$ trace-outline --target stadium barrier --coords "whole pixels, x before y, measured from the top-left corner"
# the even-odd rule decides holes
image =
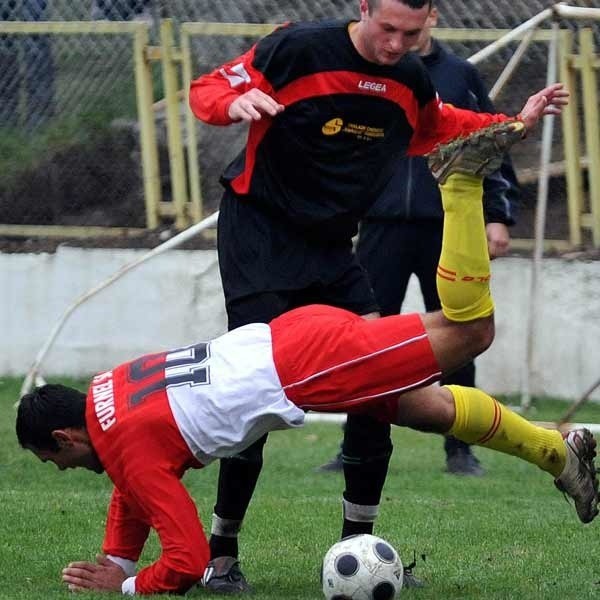
[[[96,56],[110,60],[108,53],[102,46],[107,38],[126,38],[128,49],[132,57],[133,69],[129,78],[135,80],[136,118],[138,124],[143,178],[143,194],[145,202],[145,227],[151,229],[157,227],[161,194],[156,143],[156,133],[152,102],[152,76],[149,65],[150,46],[149,41],[149,24],[140,22],[32,22],[4,21],[0,24],[0,37],[12,43],[3,45],[15,51],[8,58],[16,61],[18,57],[18,46],[11,38],[28,38],[32,36],[50,36],[60,39],[61,44],[56,40],[57,47],[65,47],[64,38],[85,36],[89,42],[78,57],[74,50],[63,58],[65,65],[56,76],[61,84],[61,76],[67,69],[82,70],[86,64],[81,54],[93,46],[97,51]],[[75,226],[19,223],[13,224],[0,224],[0,235],[13,236],[62,236],[87,237],[100,234],[135,235],[135,228],[90,227],[85,224]],[[68,103],[76,85],[70,81],[57,87],[53,116],[66,121],[71,107]],[[17,141],[21,141],[14,132],[21,127],[21,123],[16,116],[14,121],[4,123],[7,133],[14,135]],[[49,141],[32,129],[29,136],[37,144]],[[102,73],[105,78],[113,76],[113,71]],[[81,57],[81,64],[69,64]],[[7,81],[5,85],[13,87],[15,81]],[[17,98],[16,103],[21,104],[21,100]],[[40,204],[45,199],[39,197]],[[58,173],[59,178],[64,174]]]
[[[162,19],[157,44],[150,44],[150,24],[143,22],[0,22],[0,37],[46,35],[61,38],[65,36],[88,36],[95,39],[108,36],[128,36],[132,61],[131,79],[135,84],[136,112],[134,116],[139,140],[144,217],[142,226],[92,226],[85,222],[77,225],[34,223],[7,223],[0,225],[0,235],[23,236],[64,236],[131,235],[171,225],[178,231],[198,222],[217,207],[215,184],[220,170],[231,156],[229,138],[220,147],[214,136],[223,136],[223,129],[211,132],[195,120],[187,106],[187,86],[191,78],[235,54],[238,47],[244,49],[253,40],[270,32],[276,24],[182,22],[176,26],[171,19]],[[581,29],[576,40],[570,29],[562,29],[557,36],[553,30],[539,28],[550,18],[593,19],[599,9],[560,8],[547,9],[515,29],[481,29],[439,28],[434,35],[450,44],[485,46],[469,58],[483,69],[488,62],[508,56],[507,64],[493,63],[490,74],[497,81],[491,91],[503,112],[516,112],[521,105],[511,106],[504,89],[507,82],[512,79],[519,90],[519,103],[537,88],[534,82],[519,80],[519,66],[531,53],[528,49],[534,45],[546,47],[549,57],[557,52],[561,79],[567,83],[573,97],[572,105],[565,111],[561,139],[553,148],[560,160],[548,161],[545,178],[565,173],[567,189],[567,223],[563,235],[543,242],[544,246],[561,249],[579,246],[591,231],[593,246],[600,246],[600,143],[598,139],[598,88],[596,71],[600,66],[591,29]],[[163,112],[164,116],[168,165],[159,164],[159,129],[155,118]],[[543,166],[519,168],[519,178],[524,184],[539,182]],[[514,241],[513,248],[532,248],[532,233]],[[529,149],[540,144],[539,133],[532,132]],[[238,129],[233,143],[239,146],[243,137]],[[507,47],[517,42],[517,49],[506,56]],[[589,186],[585,185],[584,171],[588,172]],[[118,204],[118,192],[112,201]]]

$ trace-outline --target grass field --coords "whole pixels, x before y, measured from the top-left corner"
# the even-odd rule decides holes
[[[488,473],[483,479],[462,479],[443,473],[442,438],[396,429],[394,433],[395,450],[375,533],[391,541],[407,564],[417,552],[417,574],[428,582],[425,589],[403,591],[402,597],[420,599],[572,599],[600,597],[599,524],[581,526],[573,509],[554,488],[550,477],[529,464],[482,449],[476,451]],[[53,465],[41,463],[18,447],[14,433],[14,404],[21,382],[0,378],[0,566],[0,599],[73,598],[60,581],[60,569],[71,560],[92,559],[100,547],[110,486],[108,478],[88,472],[69,471],[59,474]],[[321,558],[339,533],[341,519],[340,498],[344,478],[338,474],[318,474],[312,470],[335,453],[340,437],[339,425],[311,424],[300,430],[272,434],[266,448],[265,466],[241,536],[242,565],[254,588],[254,600],[320,599],[319,572]],[[203,471],[188,472],[185,479],[206,525],[209,521],[216,487],[217,467],[213,466]],[[546,401],[531,416],[536,419],[548,419],[560,415],[566,405]],[[600,406],[588,406],[577,415],[578,421],[600,421]],[[159,552],[156,538],[152,538],[141,561],[147,565]],[[121,597],[102,594],[85,594],[87,598]],[[193,597],[210,597],[200,590],[193,590]]]

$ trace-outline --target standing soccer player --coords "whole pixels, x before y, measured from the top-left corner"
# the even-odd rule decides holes
[[[352,240],[360,220],[381,192],[402,156],[427,154],[437,144],[463,135],[508,117],[466,111],[442,104],[419,57],[409,54],[423,28],[430,9],[430,0],[360,0],[360,21],[329,21],[287,25],[261,40],[246,53],[192,82],[189,102],[196,117],[215,126],[245,121],[250,124],[246,147],[222,174],[223,192],[218,227],[218,254],[230,330],[255,321],[267,323],[289,309],[315,302],[333,305],[366,317],[377,317],[379,310],[367,277],[352,252]],[[265,435],[237,456],[222,460],[210,539],[212,563],[207,585],[212,591],[239,592],[249,589],[238,563],[238,534],[260,472]],[[391,451],[390,441],[370,434],[371,417],[350,417],[344,441],[345,475],[343,535],[372,532]],[[532,127],[545,111],[555,111],[564,100],[562,86],[556,84],[531,96],[520,115],[527,127]]]
[[[397,314],[401,310],[410,278],[413,274],[417,277],[426,311],[440,310],[440,302],[436,285],[436,273],[442,237],[443,213],[439,188],[429,169],[425,157],[409,156],[398,161],[395,171],[382,193],[362,220],[356,250],[361,265],[366,269],[382,316]],[[433,4],[414,51],[419,54],[442,100],[454,106],[478,111],[491,112],[495,110],[479,73],[474,65],[452,53],[447,47],[432,36],[432,29],[438,25],[438,10]],[[483,205],[490,256],[495,258],[507,254],[510,244],[509,227],[514,224],[518,214],[519,190],[515,174],[508,155],[499,170],[490,174],[484,181]],[[483,476],[483,469],[468,444],[449,436],[444,441],[447,472],[459,475]],[[475,387],[475,363],[470,362],[441,382]],[[341,450],[334,458],[320,467],[320,471],[334,471],[343,469]],[[374,439],[385,440],[389,438],[389,428],[380,423],[381,432],[372,431]]]

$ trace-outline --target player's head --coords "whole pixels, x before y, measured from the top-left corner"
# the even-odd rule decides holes
[[[417,9],[421,8],[426,5],[431,8],[433,4],[433,0],[395,0],[412,8]],[[383,0],[366,0],[366,3],[370,12],[379,7]]]
[[[360,54],[367,60],[374,63],[384,65],[392,65],[396,63],[416,45],[429,15],[431,4],[431,0],[360,0],[361,19],[356,29],[353,39]]]
[[[44,462],[49,460],[55,463],[59,469],[82,467],[101,473],[103,469],[90,442],[85,423],[86,396],[78,390],[57,384],[50,384],[38,388],[22,397],[19,403],[16,422],[16,430],[18,441],[22,447],[30,450]]]
[[[431,3],[429,12],[423,28],[416,44],[411,50],[421,55],[426,55],[431,52],[432,36],[432,28],[437,27],[439,14],[437,8]]]

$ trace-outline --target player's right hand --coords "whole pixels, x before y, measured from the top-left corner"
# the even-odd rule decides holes
[[[101,591],[110,591],[121,592],[123,581],[128,577],[121,567],[103,555],[96,555],[96,563],[85,561],[72,562],[62,570],[62,580],[68,585],[68,589],[73,592],[77,592],[94,590]]]
[[[273,98],[257,88],[254,88],[237,97],[230,105],[228,111],[229,118],[233,121],[244,121],[249,123],[253,121],[257,121],[261,119],[263,114],[274,117],[284,110],[284,105],[280,104]]]

